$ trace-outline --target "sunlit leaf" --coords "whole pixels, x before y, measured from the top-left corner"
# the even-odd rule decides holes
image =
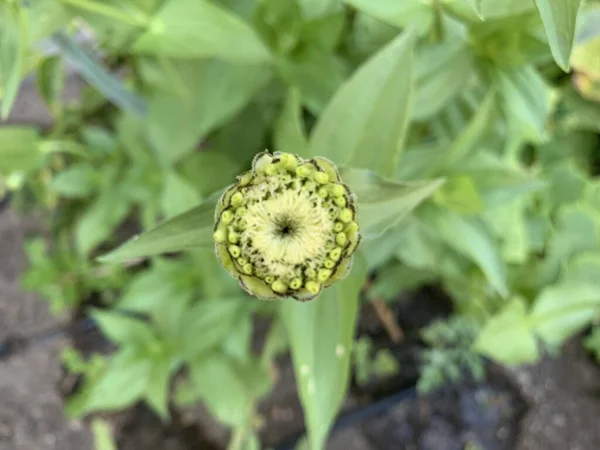
[[[367,270],[366,263],[359,254],[355,259],[355,263],[351,275],[329,288],[324,290],[318,299],[305,303],[289,300],[282,304],[282,316],[289,335],[291,350],[299,393],[303,407],[312,450],[323,450],[328,433],[346,392],[349,374],[350,356],[352,348],[355,324],[358,310],[359,292],[366,278]]]
[[[565,71],[569,71],[569,60],[574,39],[576,27],[577,14],[582,0],[535,0],[536,5],[542,19],[552,54],[557,64]]]
[[[263,62],[270,58],[268,50],[252,28],[234,14],[226,9],[204,0],[180,0],[165,2],[162,8],[153,19],[149,29],[134,43],[133,50],[138,53],[169,56],[180,58],[193,58],[214,57],[231,61],[252,63]]]
[[[530,328],[525,304],[522,299],[515,298],[488,321],[479,335],[474,345],[474,350],[493,359],[509,365],[514,365],[535,361],[539,355],[538,346]]]
[[[412,53],[414,42],[414,34],[408,30],[386,46],[360,67],[355,73],[337,92],[322,114],[310,138],[308,154],[314,156],[325,156],[338,164],[370,169],[389,175],[393,173],[402,147],[404,134],[408,121],[410,96],[412,84]]]
[[[367,170],[345,168],[341,170],[341,178],[357,196],[359,204],[358,217],[362,235],[366,238],[375,238],[398,223],[420,204],[435,192],[444,182],[440,179],[416,182],[400,183],[385,179]]]
[[[582,329],[600,314],[600,285],[594,285],[578,282],[567,282],[544,289],[535,301],[531,314],[531,326],[540,337],[548,344],[555,347]]]
[[[435,227],[441,238],[451,247],[472,259],[480,268],[486,276],[489,282],[501,296],[506,297],[509,293],[504,264],[500,256],[498,247],[482,223],[474,218],[463,217],[446,210],[437,209],[431,212],[427,217]]]
[[[218,196],[214,195],[198,206],[186,212],[164,222],[144,233],[131,239],[113,251],[99,258],[103,262],[123,262],[137,258],[151,256],[169,252],[174,252],[194,248],[210,248],[214,247],[213,233],[215,209]]]

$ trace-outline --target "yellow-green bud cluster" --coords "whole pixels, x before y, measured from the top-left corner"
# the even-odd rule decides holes
[[[226,189],[217,205],[214,235],[217,255],[222,264],[240,283],[247,292],[261,298],[270,299],[293,297],[299,300],[309,300],[316,297],[324,288],[343,278],[347,273],[360,240],[355,197],[343,183],[334,164],[323,158],[303,159],[293,154],[276,152],[272,154],[265,152],[255,157],[251,170],[239,176],[237,182]]]

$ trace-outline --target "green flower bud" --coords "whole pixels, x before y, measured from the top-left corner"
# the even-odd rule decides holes
[[[329,182],[329,176],[324,172],[315,172],[314,176],[314,180],[319,184],[325,184]]]
[[[281,294],[287,292],[287,286],[284,282],[280,280],[275,280],[277,281],[273,282],[271,288],[272,288],[274,292]]]
[[[233,214],[231,211],[227,210],[226,210],[222,212],[221,219],[222,223],[226,224],[230,224],[233,220],[234,215]]]
[[[230,245],[228,248],[229,252],[232,256],[233,258],[237,258],[239,257],[241,253],[241,248],[236,245]]]
[[[342,222],[347,223],[351,222],[353,218],[353,215],[351,210],[347,208],[345,208],[341,210],[339,214],[339,218]]]
[[[331,185],[331,192],[334,197],[340,197],[344,195],[346,191],[345,189],[342,185],[338,184],[335,184]]]
[[[337,244],[340,246],[344,246],[347,242],[347,237],[345,233],[343,232],[341,232],[337,234],[335,239]]]
[[[299,278],[293,278],[290,283],[290,288],[294,290],[300,289],[302,286],[302,280]]]
[[[352,256],[360,240],[356,218],[356,208],[354,197],[342,183],[338,171],[332,162],[319,157],[306,161],[295,155],[277,152],[272,155],[265,152],[258,155],[253,162],[252,170],[238,177],[238,183],[226,189],[217,207],[214,239],[219,260],[229,273],[238,279],[241,287],[250,294],[265,299],[275,299],[290,296],[302,302],[315,298],[321,291],[345,276],[351,264]]]

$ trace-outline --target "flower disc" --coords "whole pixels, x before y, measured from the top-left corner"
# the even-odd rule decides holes
[[[351,265],[351,258],[360,240],[356,219],[357,215],[355,197],[341,181],[335,166],[325,158],[316,158],[306,161],[292,154],[276,152],[273,156],[266,152],[255,157],[252,170],[238,177],[238,182],[227,189],[217,205],[215,230],[216,252],[223,266],[240,281],[241,286],[250,294],[269,299],[291,296],[299,300],[308,300],[317,296],[322,289],[343,278]]]

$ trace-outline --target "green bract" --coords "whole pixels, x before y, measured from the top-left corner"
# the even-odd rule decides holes
[[[254,158],[251,170],[239,176],[237,182],[226,189],[216,207],[214,236],[216,253],[221,263],[249,294],[265,299],[291,297],[303,301],[314,299],[322,290],[345,277],[352,263],[352,257],[360,241],[359,228],[357,222],[357,204],[355,196],[342,182],[334,164],[323,158],[303,159],[293,154],[277,152],[271,154],[265,151]]]

